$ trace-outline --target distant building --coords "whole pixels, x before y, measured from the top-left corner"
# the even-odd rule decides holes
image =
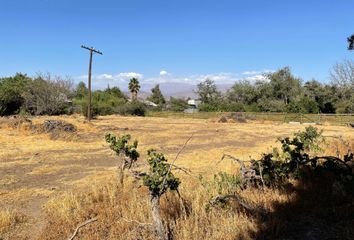
[[[199,100],[194,99],[190,99],[189,101],[188,99],[187,105],[188,103],[189,107],[194,108],[198,108],[198,107],[201,103],[201,101]]]
[[[151,101],[147,100],[141,100],[142,102],[148,106],[153,107],[157,107],[158,105]]]
[[[198,107],[201,103],[201,101],[199,100],[194,99],[190,99],[189,101],[188,99],[187,105],[188,103],[188,108],[183,111],[186,113],[191,113],[198,112]]]
[[[139,101],[143,103],[148,106],[153,107],[157,107],[158,105],[154,103],[153,102],[142,98],[138,98],[138,102]],[[128,102],[132,102],[133,101],[132,99],[128,99]]]

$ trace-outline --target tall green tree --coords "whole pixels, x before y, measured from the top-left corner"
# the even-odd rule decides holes
[[[76,87],[75,92],[75,98],[80,99],[85,98],[83,97],[87,96],[88,92],[88,88],[87,88],[85,83],[81,81],[81,83],[80,81]]]
[[[159,84],[158,84],[153,88],[151,90],[151,94],[147,99],[152,102],[156,104],[161,106],[162,105],[166,103],[166,101],[159,87]]]
[[[212,104],[216,102],[220,99],[221,95],[221,94],[217,89],[217,87],[214,81],[210,79],[206,79],[205,81],[201,82],[197,85],[197,89],[196,92],[199,96],[199,100],[200,99],[202,103],[208,104]]]
[[[170,99],[168,105],[168,110],[173,111],[179,112],[183,112],[184,110],[188,108],[187,100],[181,99],[170,97]]]
[[[289,104],[289,102],[293,100],[295,97],[301,93],[301,81],[300,79],[293,76],[289,67],[285,67],[275,72],[268,75],[272,89],[273,93],[272,94],[275,98],[280,99],[284,102],[285,105]]]
[[[335,109],[334,104],[336,101],[335,91],[328,85],[325,85],[313,79],[314,80],[308,81],[306,82],[303,87],[304,96],[316,101],[318,108],[321,113],[335,113]]]
[[[257,101],[257,100],[259,96],[259,92],[256,86],[249,81],[248,80],[244,80],[242,81],[237,82],[228,90],[227,94],[227,98],[231,101],[236,102],[240,102],[244,104],[251,104]]]
[[[140,85],[138,79],[136,78],[131,78],[128,87],[132,95],[132,99],[135,100],[137,99],[137,96],[140,89]]]
[[[105,90],[105,92],[111,95],[112,96],[123,99],[126,99],[126,96],[124,94],[119,88],[115,86],[116,87],[111,88],[107,87]]]

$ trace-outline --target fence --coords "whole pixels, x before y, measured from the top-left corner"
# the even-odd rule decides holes
[[[288,113],[282,113],[260,112],[244,112],[246,119],[262,121],[290,122],[311,123],[315,123],[322,124],[329,123],[335,125],[346,125],[349,123],[354,123],[354,114],[310,114]],[[224,112],[198,112],[194,113],[172,112],[149,112],[146,116],[157,117],[184,118],[196,118],[200,119],[219,118],[224,115],[231,114]]]

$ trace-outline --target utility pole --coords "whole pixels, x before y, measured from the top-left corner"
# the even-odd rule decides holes
[[[100,51],[95,49],[92,47],[90,47],[90,48],[83,45],[80,47],[89,50],[90,52],[89,68],[88,73],[88,105],[87,118],[89,122],[92,118],[91,109],[91,80],[92,62],[92,57],[93,53],[98,53],[96,54],[104,55]]]
[[[349,37],[347,39],[349,46],[348,45],[348,50],[354,50],[354,34]]]

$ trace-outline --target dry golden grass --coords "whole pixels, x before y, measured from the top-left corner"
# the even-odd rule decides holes
[[[180,191],[191,212],[187,214],[178,197],[172,193],[162,197],[162,212],[165,219],[170,219],[175,239],[254,239],[267,226],[273,224],[276,233],[281,227],[275,217],[267,223],[261,223],[258,217],[252,217],[237,206],[230,211],[220,209],[208,210],[208,199],[217,193],[214,189],[205,189],[197,179],[199,174],[211,181],[214,174],[220,171],[235,173],[239,166],[228,160],[216,165],[223,153],[228,153],[242,159],[255,158],[277,146],[276,139],[280,137],[289,136],[298,131],[303,130],[306,126],[266,122],[230,123],[223,124],[209,119],[184,119],[105,116],[88,123],[80,115],[69,116],[32,118],[33,123],[38,124],[47,119],[59,119],[74,124],[78,130],[78,138],[69,141],[62,139],[52,140],[47,134],[33,134],[28,129],[0,126],[0,208],[10,207],[29,216],[28,228],[23,227],[23,234],[14,236],[19,239],[59,239],[67,238],[78,223],[97,215],[98,221],[87,226],[81,231],[78,239],[154,239],[154,235],[149,226],[136,223],[151,223],[149,195],[144,187],[137,188],[137,184],[128,177],[124,189],[117,188],[115,184],[116,157],[108,148],[104,140],[105,133],[123,134],[128,133],[135,139],[139,139],[139,150],[142,154],[141,160],[145,159],[147,149],[154,148],[164,153],[171,160],[192,133],[193,137],[177,160],[177,164],[192,170],[192,177],[179,172],[175,174],[183,180]],[[252,203],[262,206],[272,212],[277,212],[278,206],[294,202],[299,197],[294,194],[269,189],[264,192],[254,191],[245,191],[241,194]],[[319,126],[332,141],[340,138],[350,140],[354,138],[352,129],[342,126]],[[336,153],[338,148],[333,143],[326,148],[327,152]],[[341,151],[345,150],[340,140],[336,140]],[[40,212],[43,206],[47,217]],[[5,228],[11,235],[11,228]]]
[[[79,192],[68,192],[49,201],[45,207],[50,222],[40,239],[59,239],[61,234],[68,237],[78,223],[93,217],[98,216],[98,221],[92,224],[78,235],[79,239],[155,239],[151,225],[152,221],[148,191],[143,188],[137,188],[137,184],[128,180],[123,189],[118,187],[115,183],[114,177],[104,183],[84,188]],[[208,206],[208,198],[217,195],[215,188],[206,189],[196,180],[192,178],[185,178],[182,182],[181,192],[184,202],[174,193],[169,193],[161,198],[161,211],[164,219],[169,222],[169,226],[173,231],[174,239],[254,239],[262,228],[262,224],[270,224],[266,222],[260,223],[258,219],[251,216],[241,208],[232,206],[226,209],[218,208],[213,209]],[[240,194],[253,204],[262,207],[271,212],[275,212],[274,203],[287,205],[295,200],[296,196],[281,191],[268,189],[264,191],[252,189],[244,191]],[[279,225],[279,221],[272,219],[274,225]]]
[[[13,175],[8,175],[4,176],[1,180],[0,178],[0,185],[6,185],[15,183],[19,181],[17,176]]]
[[[54,166],[42,165],[44,166],[37,167],[32,169],[32,171],[28,174],[48,174],[55,173],[64,168],[61,166]]]
[[[1,209],[0,212],[0,234],[4,234],[7,232],[17,224],[24,221],[24,217],[15,211],[14,210],[6,209]]]
[[[148,192],[143,189],[138,189],[130,184],[123,189],[118,189],[115,183],[111,182],[103,185],[99,185],[80,193],[65,193],[64,195],[50,201],[46,205],[46,210],[49,217],[52,221],[45,230],[46,234],[41,236],[44,239],[55,239],[60,237],[55,233],[65,233],[65,236],[69,236],[76,224],[94,216],[98,216],[98,222],[91,225],[89,231],[83,231],[79,236],[80,239],[101,239],[105,238],[112,239],[155,239],[151,226],[152,218],[151,220],[150,206]],[[167,195],[162,198],[161,209],[164,218],[169,220],[172,224],[170,227],[174,228],[174,233],[175,239],[235,239],[235,237],[241,236],[245,239],[252,239],[252,236],[257,227],[255,223],[244,213],[229,213],[225,211],[217,211],[209,212],[205,210],[207,195],[203,189],[198,188],[193,191],[184,189],[183,197],[187,200],[189,208],[192,210],[188,215],[183,214],[183,209],[180,201],[176,195],[172,193]]]

